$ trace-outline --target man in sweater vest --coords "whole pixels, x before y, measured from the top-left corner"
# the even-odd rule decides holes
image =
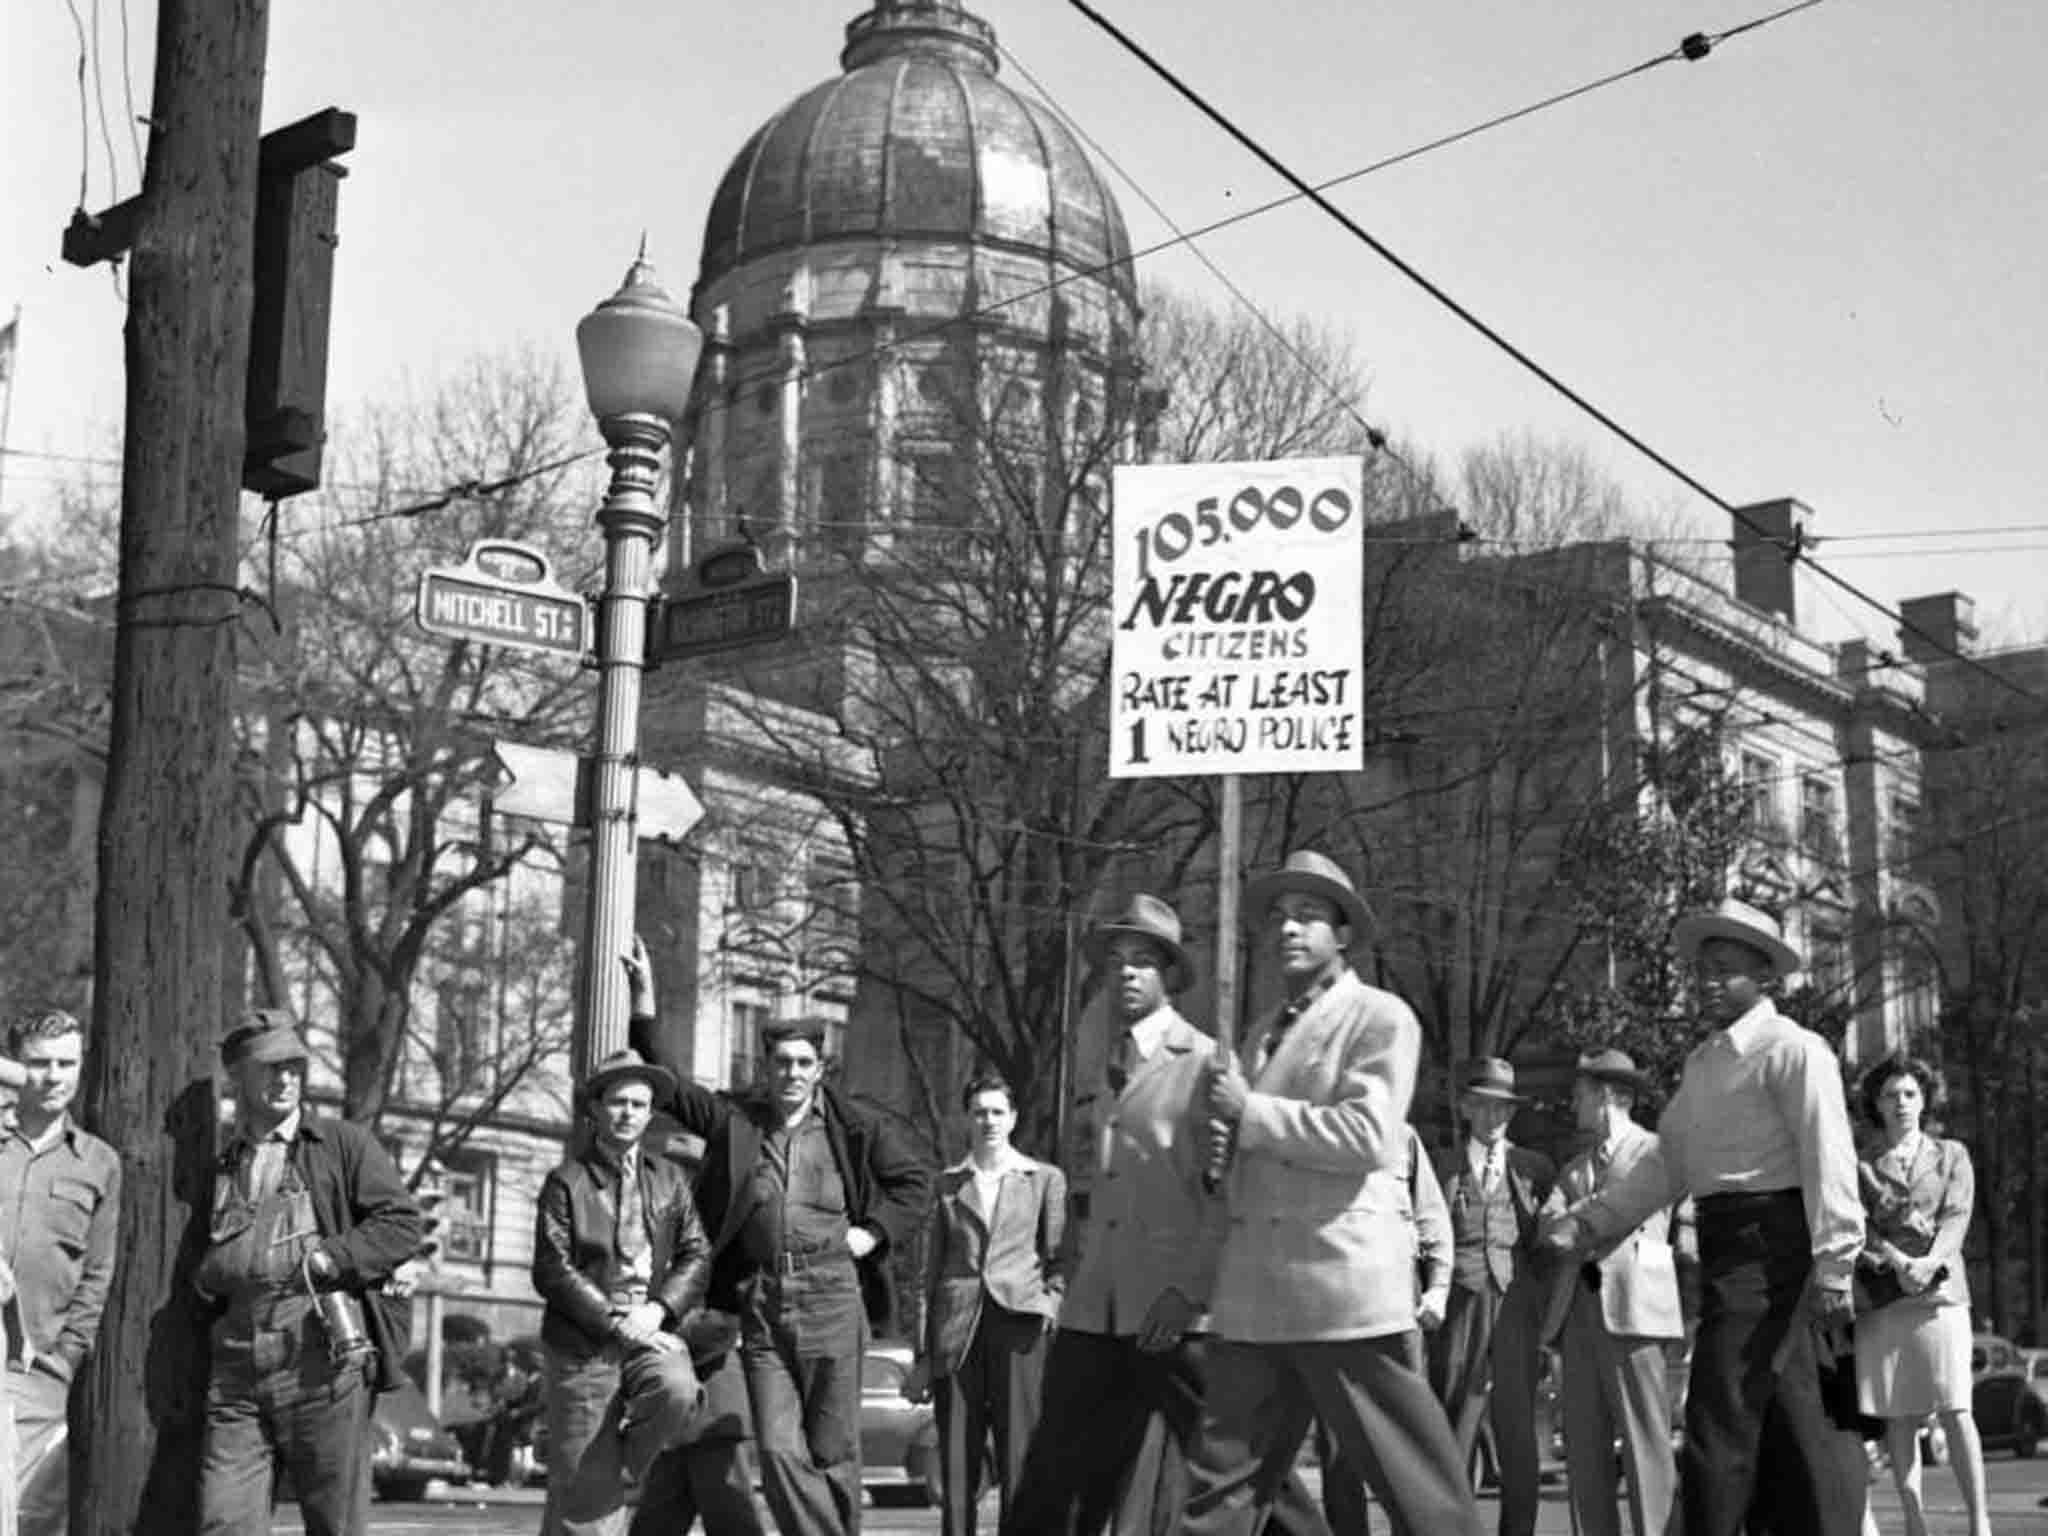
[[[1439,1177],[1450,1212],[1453,1237],[1452,1282],[1444,1324],[1430,1339],[1431,1380],[1469,1461],[1483,1413],[1488,1413],[1500,1484],[1500,1536],[1532,1536],[1538,1509],[1538,1454],[1533,1414],[1545,1284],[1537,1272],[1536,1223],[1556,1177],[1553,1163],[1541,1154],[1509,1143],[1506,1129],[1522,1099],[1516,1091],[1514,1067],[1503,1059],[1486,1057],[1469,1064],[1460,1103],[1470,1136],[1439,1159]]]

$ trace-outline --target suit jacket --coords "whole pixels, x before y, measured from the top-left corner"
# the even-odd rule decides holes
[[[1414,1236],[1395,1181],[1374,1174],[1403,1168],[1420,1046],[1420,1027],[1405,1002],[1346,971],[1321,992],[1293,1024],[1270,1059],[1251,1073],[1252,1090],[1240,1121],[1230,1178],[1228,1227],[1213,1304],[1216,1332],[1247,1343],[1378,1338],[1415,1328]],[[1255,1054],[1272,1021],[1266,1020],[1246,1037],[1246,1056]]]
[[[1061,1310],[1061,1326],[1088,1333],[1135,1335],[1151,1305],[1168,1287],[1178,1290],[1202,1312],[1190,1331],[1208,1331],[1207,1312],[1226,1212],[1223,1200],[1204,1191],[1202,1179],[1206,1133],[1206,1081],[1216,1042],[1170,1008],[1157,1050],[1134,1066],[1120,1094],[1111,1099],[1106,1088],[1097,1096],[1097,1159],[1087,1218]]]
[[[604,1284],[614,1258],[622,1177],[616,1156],[596,1144],[558,1165],[546,1177],[539,1197],[532,1274],[535,1290],[546,1303],[540,1336],[551,1346],[581,1359],[598,1352],[613,1335],[612,1309]],[[679,1323],[703,1301],[709,1265],[709,1247],[683,1169],[643,1147],[635,1161],[652,1267],[648,1295],[667,1310],[671,1323]]]
[[[934,1228],[928,1245],[924,1354],[934,1379],[952,1373],[971,1346],[986,1298],[1008,1311],[1037,1314],[1049,1321],[1056,1319],[1064,1286],[1061,1261],[1066,1221],[1067,1184],[1064,1175],[1053,1165],[1022,1157],[1001,1176],[993,1212],[983,1210],[971,1158],[943,1171],[938,1178]]]
[[[1597,1249],[1581,1263],[1560,1264],[1552,1278],[1541,1337],[1552,1341],[1564,1327],[1580,1278],[1582,1263],[1593,1263],[1600,1275],[1598,1296],[1603,1325],[1609,1334],[1624,1337],[1666,1339],[1683,1337],[1684,1327],[1673,1240],[1692,1223],[1690,1201],[1676,1208],[1660,1209],[1616,1243]],[[1620,1177],[1658,1147],[1657,1135],[1630,1119],[1617,1132],[1615,1153],[1605,1169],[1595,1170],[1596,1149],[1589,1148],[1568,1162],[1546,1204],[1546,1213],[1557,1213],[1596,1193],[1606,1182]]]
[[[739,1310],[739,1284],[754,1267],[735,1241],[754,1205],[753,1177],[764,1135],[779,1125],[779,1111],[770,1100],[757,1095],[729,1098],[697,1085],[663,1056],[654,1019],[633,1018],[630,1041],[646,1060],[658,1061],[676,1075],[676,1095],[656,1106],[704,1142],[704,1158],[695,1183],[698,1209],[712,1242],[712,1267],[706,1304],[727,1311]],[[858,1264],[863,1297],[872,1326],[879,1332],[892,1327],[895,1300],[884,1267],[890,1252],[908,1244],[929,1216],[931,1174],[889,1123],[846,1101],[834,1088],[820,1086],[814,1113],[820,1114],[846,1194],[849,1224],[865,1228],[878,1239],[876,1249]]]
[[[1448,1207],[1428,1152],[1412,1125],[1408,1129],[1405,1173],[1394,1171],[1377,1176],[1392,1179],[1413,1234],[1418,1309],[1427,1303],[1440,1318],[1446,1313],[1451,1282],[1453,1237]]]
[[[1527,1283],[1532,1279],[1549,1280],[1550,1266],[1535,1246],[1536,1225],[1556,1182],[1556,1167],[1546,1155],[1508,1143],[1504,1159],[1505,1182],[1516,1233],[1511,1252],[1513,1271],[1510,1288]],[[1437,1163],[1441,1186],[1456,1230],[1463,1216],[1482,1195],[1470,1169],[1466,1140],[1460,1140],[1455,1147],[1439,1151]],[[1468,1244],[1476,1233],[1464,1239]]]
[[[1941,1304],[1968,1306],[1967,1274],[1962,1254],[1974,1208],[1974,1170],[1967,1148],[1960,1142],[1923,1135],[1922,1145],[1910,1168],[1874,1152],[1859,1164],[1859,1185],[1868,1221],[1867,1242],[1871,1248],[1882,1239],[1912,1257],[1935,1257],[1947,1264],[1947,1278],[1923,1298]]]

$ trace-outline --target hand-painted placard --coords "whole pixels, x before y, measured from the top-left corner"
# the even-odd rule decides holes
[[[1114,477],[1113,631],[1110,772],[1113,777],[1355,771],[1363,767],[1362,652],[1363,460],[1349,457],[1248,463],[1119,466]]]

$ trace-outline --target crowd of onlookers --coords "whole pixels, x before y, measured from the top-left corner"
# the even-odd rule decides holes
[[[1674,933],[1707,1026],[1654,1130],[1634,1118],[1649,1083],[1619,1050],[1581,1056],[1571,1096],[1579,1149],[1560,1167],[1507,1134],[1525,1098],[1507,1060],[1465,1064],[1459,1142],[1431,1156],[1410,1123],[1422,1041],[1413,1012],[1350,965],[1372,915],[1339,865],[1302,852],[1246,888],[1285,998],[1229,1051],[1176,1007],[1197,965],[1170,904],[1145,895],[1086,935],[1108,1022],[1103,1079],[1083,1094],[1095,1139],[1085,1220],[1071,1222],[1067,1173],[1016,1148],[1017,1096],[991,1074],[964,1085],[967,1155],[934,1171],[893,1125],[827,1082],[822,1025],[774,1025],[757,1091],[714,1094],[666,1065],[645,952],[623,957],[633,994],[632,1046],[598,1062],[580,1087],[586,1115],[539,1193],[532,1280],[544,1304],[538,1379],[509,1380],[472,1453],[502,1476],[524,1417],[545,1429],[547,1534],[765,1531],[830,1536],[860,1528],[862,1356],[875,1330],[913,1328],[919,1343],[905,1394],[934,1405],[947,1533],[972,1532],[984,1486],[997,1486],[1003,1536],[1075,1531],[1364,1533],[1379,1518],[1410,1536],[1476,1536],[1481,1443],[1497,1483],[1499,1536],[1532,1536],[1538,1508],[1538,1360],[1554,1350],[1573,1525],[1584,1536],[1850,1533],[1870,1529],[1865,1442],[1883,1444],[1911,1536],[1925,1533],[1917,1436],[1939,1420],[1974,1536],[1989,1532],[1981,1448],[1971,1413],[1971,1317],[1962,1251],[1975,1197],[1968,1151],[1934,1133],[1940,1080],[1915,1057],[1878,1062],[1854,1095],[1870,1129],[1860,1153],[1834,1052],[1772,1006],[1774,985],[1801,962],[1770,916],[1735,900],[1682,918]],[[189,1282],[210,1336],[198,1499],[206,1532],[267,1531],[278,1478],[288,1478],[309,1536],[366,1529],[370,1405],[406,1359],[419,1213],[387,1151],[364,1129],[306,1104],[304,1037],[284,1013],[261,1009],[234,1023],[220,1046],[235,1102]],[[72,1382],[97,1335],[116,1260],[121,1163],[71,1112],[87,1040],[69,1014],[17,1019],[0,1073],[17,1095],[0,1140],[0,1288],[6,1348],[0,1536],[63,1528],[62,1434]],[[887,1274],[926,1231],[919,1304],[902,1309]],[[702,1156],[686,1166],[648,1133],[665,1122],[699,1139]],[[1682,1427],[1672,1423],[1669,1358],[1691,1338]],[[1311,1436],[1323,1469],[1319,1500],[1296,1471]],[[1695,1305],[1681,1304],[1680,1266],[1697,1275]]]

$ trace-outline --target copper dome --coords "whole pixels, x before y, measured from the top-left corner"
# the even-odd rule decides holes
[[[1126,299],[1136,302],[1128,236],[1117,204],[1074,137],[1047,109],[996,80],[998,53],[993,28],[950,0],[878,0],[876,7],[848,24],[842,75],[805,92],[763,125],[742,148],[718,186],[707,221],[698,291],[747,262],[778,251],[845,238],[968,241],[1029,253],[1073,272],[1097,272]]]

